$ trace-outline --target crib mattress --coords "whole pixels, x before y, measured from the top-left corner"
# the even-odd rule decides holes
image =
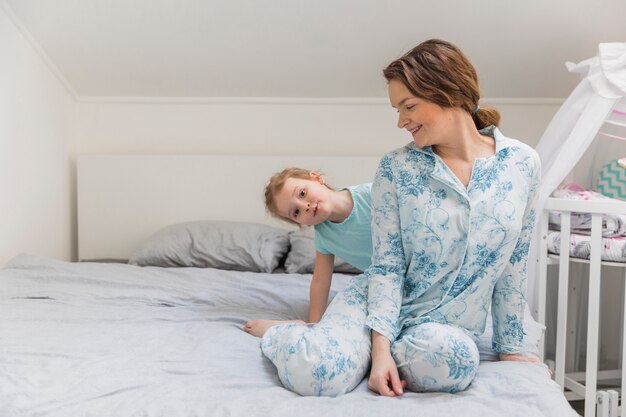
[[[365,380],[352,393],[336,398],[301,397],[281,387],[274,366],[260,353],[260,340],[242,331],[241,327],[248,319],[261,317],[285,319],[304,318],[307,312],[310,275],[250,273],[210,269],[141,267],[119,264],[69,263],[21,255],[0,272],[0,416],[103,417],[303,416],[450,416],[575,416],[556,383],[550,379],[545,365],[510,362],[481,362],[475,382],[463,393],[408,393],[401,398],[385,398],[368,391]],[[335,275],[332,293],[343,287],[351,277]]]
[[[626,262],[626,237],[610,237],[612,238],[603,237],[601,247],[601,259],[605,261],[620,262]],[[570,238],[570,257],[589,259],[591,251],[591,236],[571,233]],[[552,230],[548,232],[547,241],[548,250],[550,253],[559,254],[560,252],[561,232]]]

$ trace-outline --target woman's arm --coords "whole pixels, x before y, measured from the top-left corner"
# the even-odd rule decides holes
[[[402,300],[402,287],[405,279],[406,267],[400,224],[400,214],[392,167],[393,159],[386,155],[380,162],[372,188],[372,207],[373,212],[372,227],[373,251],[372,264],[365,273],[369,281],[368,296],[368,315],[365,324],[371,329],[372,347],[372,366],[368,386],[373,391],[385,396],[393,396],[402,395],[406,382],[400,380],[396,363],[391,354],[391,344],[396,338],[399,332],[397,324]]]
[[[540,161],[538,155],[533,151],[526,161],[526,172],[528,173],[529,187],[521,231],[515,247],[502,275],[495,284],[492,300],[493,334],[492,347],[506,360],[519,360],[520,355],[516,354],[522,350],[524,337],[523,318],[526,301],[526,269],[530,244],[536,216],[535,209],[538,193],[540,178]]]
[[[309,322],[314,323],[319,322],[327,307],[328,303],[328,298],[331,285],[334,265],[334,255],[330,254],[324,254],[316,251],[316,258],[312,280],[310,286],[310,303]]]
[[[380,162],[372,187],[372,238],[373,248],[372,263],[365,272],[368,282],[368,315],[366,321],[366,326],[393,342],[399,334],[398,319],[402,302],[402,292],[406,271],[406,265],[400,225],[400,211],[392,166],[394,160],[392,155],[386,155]]]

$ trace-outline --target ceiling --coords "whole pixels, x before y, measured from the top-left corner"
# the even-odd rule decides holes
[[[478,69],[484,98],[565,98],[579,80],[563,66],[566,61],[580,61],[596,54],[598,42],[626,42],[626,0],[478,0],[472,1],[438,0],[71,0],[1,0],[5,3],[80,97],[108,96],[171,97],[267,97],[296,98],[385,97],[386,91],[381,68],[421,41],[434,37],[450,40],[462,48]]]

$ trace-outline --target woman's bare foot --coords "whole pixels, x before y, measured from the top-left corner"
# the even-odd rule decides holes
[[[244,325],[243,330],[257,337],[262,337],[269,328],[276,325],[286,323],[298,323],[305,324],[305,322],[301,320],[275,320],[261,319],[259,320],[253,320],[248,322]]]

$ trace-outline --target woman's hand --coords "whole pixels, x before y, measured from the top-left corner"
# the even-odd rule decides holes
[[[368,384],[368,388],[373,391],[385,396],[393,397],[402,395],[403,391],[406,386],[406,381],[400,379],[397,367],[390,351],[390,342],[387,338],[372,330],[372,364]]]
[[[517,361],[521,362],[540,363],[539,359],[532,357],[524,356],[518,353],[510,354],[505,354],[501,353],[500,352],[499,357],[501,361]],[[553,372],[551,369],[547,369],[549,376],[551,377],[553,376]]]
[[[518,353],[508,354],[500,353],[498,358],[502,361],[510,361],[531,362],[539,362],[539,359],[533,357],[525,356],[522,355]]]

